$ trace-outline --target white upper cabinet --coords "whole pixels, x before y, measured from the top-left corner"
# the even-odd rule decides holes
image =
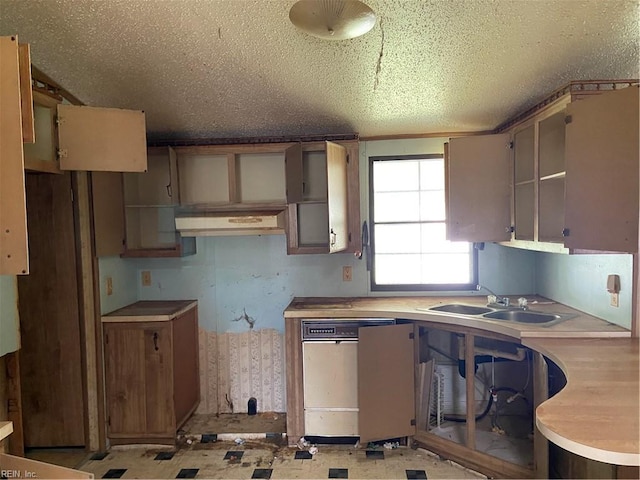
[[[145,121],[145,115],[142,111],[67,105],[59,104],[57,108],[58,148],[61,170],[103,171],[142,172],[147,169],[147,155]]]

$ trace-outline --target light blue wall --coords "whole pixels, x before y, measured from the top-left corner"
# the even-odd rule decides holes
[[[577,255],[568,255],[545,253],[536,253],[536,259],[537,267],[536,288],[539,294],[595,316],[627,328],[631,328],[632,308],[633,266],[633,255],[625,254]],[[610,295],[607,291],[607,278],[609,274],[616,274],[620,276],[621,289],[619,299],[619,307],[611,307],[610,302]]]
[[[17,301],[18,302],[17,280],[15,276],[2,275],[0,278],[0,356],[18,350],[20,343],[19,321]]]
[[[135,267],[131,261],[117,257],[105,257],[99,259],[100,291],[100,304],[101,314],[105,314],[134,302],[138,300],[137,281],[137,273]],[[111,277],[112,281],[113,291],[112,295],[107,295],[106,286],[106,281],[107,277]]]
[[[175,299],[194,298],[199,301],[199,318],[201,326],[208,330],[223,332],[247,331],[248,325],[245,321],[235,321],[245,313],[255,320],[255,329],[272,328],[284,331],[283,311],[294,296],[366,296],[366,277],[363,273],[362,263],[351,254],[321,255],[287,255],[285,235],[267,235],[263,236],[224,237],[203,237],[197,239],[197,254],[183,259],[139,259],[132,261],[138,271],[150,270],[153,284],[149,287],[138,286],[139,299]],[[353,282],[342,282],[342,268],[345,264],[353,266]]]

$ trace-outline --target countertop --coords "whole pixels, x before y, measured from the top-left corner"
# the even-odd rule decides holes
[[[102,323],[125,322],[148,322],[169,321],[173,319],[197,305],[197,300],[174,300],[166,301],[139,301],[109,313],[101,317]]]
[[[550,326],[540,326],[454,314],[437,313],[425,309],[442,304],[457,303],[485,307],[486,296],[467,296],[462,297],[383,297],[349,298],[295,298],[283,313],[288,318],[401,318],[420,321],[446,329],[447,325],[498,333],[520,340],[522,344],[550,358],[562,369],[568,382],[561,392],[541,404],[536,411],[536,424],[545,437],[568,451],[602,462],[620,465],[640,465],[640,404],[639,339],[632,338],[628,330],[558,303],[546,304],[547,300],[539,297],[526,296],[529,300],[541,302],[530,306],[530,310],[576,315],[572,318]]]
[[[11,421],[0,421],[0,441],[9,436],[13,431],[13,425]]]
[[[434,297],[300,297],[294,298],[284,313],[285,318],[400,318],[426,321],[442,325],[445,329],[447,324],[459,327],[473,328],[505,335],[519,340],[531,337],[563,338],[608,337],[630,337],[630,331],[621,327],[555,302],[548,304],[549,300],[536,296],[528,296],[530,311],[575,315],[573,317],[550,326],[519,323],[501,320],[493,320],[477,316],[469,316],[429,311],[428,308],[444,304],[459,303],[475,306],[486,306],[486,296]],[[534,301],[541,303],[530,303]]]

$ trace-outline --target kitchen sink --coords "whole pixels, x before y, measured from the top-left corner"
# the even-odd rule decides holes
[[[512,321],[521,323],[540,324],[544,324],[561,321],[570,317],[567,315],[562,315],[539,312],[520,310],[500,310],[484,314],[483,317],[491,319]]]
[[[489,308],[474,306],[462,304],[447,304],[443,305],[439,305],[434,307],[430,307],[428,310],[448,313],[452,313],[466,315],[476,315],[487,314],[493,310]]]

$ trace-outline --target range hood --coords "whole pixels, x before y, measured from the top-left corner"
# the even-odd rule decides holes
[[[182,237],[207,236],[217,236],[285,234],[285,210],[271,210],[269,211],[237,211],[181,213],[175,219],[176,228]]]

